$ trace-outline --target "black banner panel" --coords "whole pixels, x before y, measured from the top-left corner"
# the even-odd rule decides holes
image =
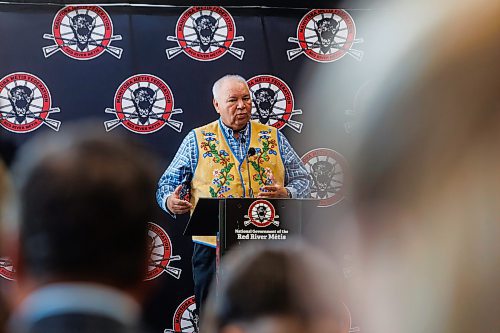
[[[361,9],[308,9],[210,6],[198,7],[103,5],[50,5],[2,4],[0,11],[0,144],[13,149],[38,133],[49,132],[56,136],[66,130],[67,124],[91,119],[99,122],[103,132],[119,132],[145,144],[158,154],[166,169],[186,134],[191,130],[219,118],[212,105],[212,84],[225,74],[238,74],[247,79],[254,101],[251,118],[277,128],[285,134],[313,177],[312,196],[320,200],[321,209],[311,218],[321,226],[310,233],[320,242],[324,229],[334,234],[335,218],[348,208],[349,157],[346,148],[356,128],[357,106],[369,82],[359,71],[347,78],[346,68],[361,68],[366,57],[363,27],[358,18],[372,12]],[[191,265],[192,245],[190,238],[182,235],[188,217],[171,218],[167,213],[159,211],[160,220],[149,221],[149,234],[152,242],[151,259],[146,282],[153,287],[154,293],[145,305],[144,320],[157,332],[198,332],[197,322],[193,315],[194,303]],[[2,286],[15,282],[15,269],[7,258],[1,261],[0,272]],[[311,79],[318,72],[334,76],[338,68],[339,77],[328,81],[336,83],[326,87]],[[337,256],[344,263],[348,255],[341,253]],[[352,322],[351,331],[359,330]],[[327,240],[335,243],[336,235]],[[6,148],[5,159],[10,156]]]

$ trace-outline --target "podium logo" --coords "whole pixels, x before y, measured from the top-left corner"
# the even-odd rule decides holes
[[[173,321],[173,329],[165,329],[164,333],[199,333],[199,316],[195,313],[196,305],[194,295],[184,300],[177,308],[174,314]]]
[[[243,216],[248,220],[243,221],[245,226],[252,224],[257,227],[262,228],[266,227],[272,224],[279,227],[279,220],[278,222],[279,215],[276,215],[275,209],[273,205],[269,201],[265,200],[255,200],[249,207],[248,211],[248,215]]]
[[[147,134],[155,132],[167,125],[176,131],[181,133],[183,122],[172,119],[172,115],[183,113],[182,109],[174,109],[174,98],[170,88],[163,80],[153,75],[147,74],[139,74],[127,78],[119,87],[115,94],[114,101],[114,108],[106,108],[104,112],[116,115],[116,119],[105,121],[104,123],[106,131],[110,131],[120,125],[122,125],[130,131],[140,134]]]
[[[353,44],[363,42],[363,39],[355,39],[356,31],[355,24],[351,16],[345,10],[337,9],[316,9],[308,12],[301,20],[297,28],[297,36],[288,38],[289,42],[298,44],[298,48],[287,50],[289,62],[303,54],[314,61],[324,63],[333,62],[340,59],[346,54],[348,54],[358,61],[362,61],[363,52],[352,48]]]
[[[175,42],[179,45],[166,49],[167,59],[171,59],[183,52],[193,59],[200,61],[212,61],[217,59],[228,53],[242,61],[245,51],[242,49],[233,47],[233,43],[244,41],[244,36],[236,36],[236,28],[234,20],[227,10],[221,7],[209,6],[189,7],[179,18],[176,27],[175,36],[168,36],[166,40]]]
[[[6,279],[11,281],[15,280],[15,271],[14,267],[10,258],[3,257],[1,258],[0,259],[0,276]]]
[[[61,112],[59,108],[52,108],[50,92],[44,82],[39,78],[32,74],[21,72],[17,72],[8,75],[0,80],[0,125],[11,132],[20,133],[25,133],[33,131],[39,128],[43,124],[58,132],[61,121],[51,119],[47,116],[51,113]]]
[[[313,198],[320,199],[319,207],[329,207],[339,202],[344,199],[347,167],[347,162],[343,156],[337,152],[333,150],[325,148],[319,148],[307,152],[301,159],[310,175],[312,176],[313,182],[311,189],[311,195]]]
[[[250,90],[252,94],[253,103],[252,108],[252,119],[258,119],[260,123],[272,126],[280,130],[286,125],[300,134],[303,124],[290,118],[295,115],[303,114],[301,109],[294,110],[294,98],[291,90],[287,84],[282,80],[272,75],[259,75],[251,78],[247,81]]]
[[[52,28],[52,34],[44,34],[42,38],[51,40],[55,43],[49,46],[43,47],[43,52],[46,59],[59,51],[71,58],[79,60],[89,60],[97,57],[106,52],[119,59],[121,58],[122,50],[121,48],[110,46],[111,42],[122,39],[122,35],[113,35],[113,25],[110,17],[104,9],[98,6],[67,6],[58,11],[53,21]]]
[[[154,223],[149,222],[148,225],[149,256],[148,269],[145,280],[151,280],[156,278],[165,272],[179,280],[181,273],[181,269],[170,266],[170,262],[182,259],[179,255],[172,255],[172,243],[167,233],[161,227]]]

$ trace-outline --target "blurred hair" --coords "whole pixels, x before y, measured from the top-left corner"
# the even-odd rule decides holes
[[[365,258],[365,293],[365,325],[372,333],[404,330],[408,332],[497,332],[500,328],[500,295],[499,280],[500,246],[497,239],[500,232],[498,201],[500,196],[500,103],[498,91],[500,84],[500,4],[496,2],[445,7],[440,9],[443,16],[431,25],[434,34],[428,33],[405,41],[406,46],[400,58],[381,76],[364,116],[362,130],[363,140],[357,151],[354,192],[364,237],[361,244]],[[470,22],[472,17],[476,23],[457,30],[457,22]],[[407,18],[416,14],[407,7]],[[420,31],[430,32],[428,28],[424,25]]]
[[[96,132],[97,125],[92,123],[79,126],[65,125],[65,133],[49,133],[36,137],[22,147],[15,162],[14,169],[20,196],[20,234],[21,262],[18,268],[39,281],[59,279],[102,282],[121,288],[130,288],[142,281],[147,267],[147,222],[151,220],[156,208],[153,196],[155,192],[157,171],[155,159],[140,146],[123,137]]]
[[[245,245],[225,257],[219,282],[216,288],[212,288],[212,293],[209,298],[202,322],[202,331],[208,333],[219,332],[224,326],[236,323],[240,324],[250,323],[261,318],[272,316],[296,318],[306,326],[318,319],[326,317],[337,322],[339,326],[344,324],[349,328],[349,318],[343,303],[341,280],[331,261],[304,244],[299,242],[289,241],[285,244],[267,243],[258,244],[252,243]]]
[[[12,195],[11,191],[11,187],[10,180],[7,170],[4,164],[0,158],[0,260],[4,255],[4,240],[5,235],[4,230],[4,224],[7,217],[6,211]],[[4,297],[4,294],[0,292],[0,332],[5,332],[5,329],[9,313],[8,307]]]
[[[0,158],[0,240],[1,242],[2,227],[5,220],[6,213],[7,207],[7,203],[11,194],[11,186],[10,179],[8,175],[8,172],[2,160]],[[1,250],[1,245],[0,248]]]

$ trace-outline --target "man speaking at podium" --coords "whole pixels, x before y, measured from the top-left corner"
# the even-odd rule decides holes
[[[184,139],[172,162],[160,179],[156,196],[159,205],[171,215],[192,212],[198,199],[202,197],[212,197],[227,198],[232,197],[289,198],[305,198],[310,196],[310,178],[300,159],[283,134],[275,128],[251,120],[252,100],[246,80],[239,75],[226,75],[215,82],[212,89],[214,108],[220,116],[218,120],[190,131]],[[195,296],[198,313],[208,293],[208,288],[215,271],[215,256],[216,238],[211,236],[193,236],[194,245],[193,260],[193,269]]]

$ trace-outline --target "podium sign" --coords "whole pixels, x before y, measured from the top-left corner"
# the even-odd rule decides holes
[[[291,199],[239,199],[235,201],[229,200],[219,206],[219,237],[220,251],[222,255],[231,248],[248,241],[285,241],[291,237],[299,237],[302,233],[302,223],[301,212],[302,206],[299,201]]]
[[[224,255],[230,248],[249,241],[285,241],[291,237],[300,237],[302,233],[302,226],[312,209],[316,207],[319,201],[314,199],[295,199],[227,198],[218,199],[214,198],[200,198],[192,215],[184,233],[186,235],[211,236],[218,236],[218,251],[220,256]]]

